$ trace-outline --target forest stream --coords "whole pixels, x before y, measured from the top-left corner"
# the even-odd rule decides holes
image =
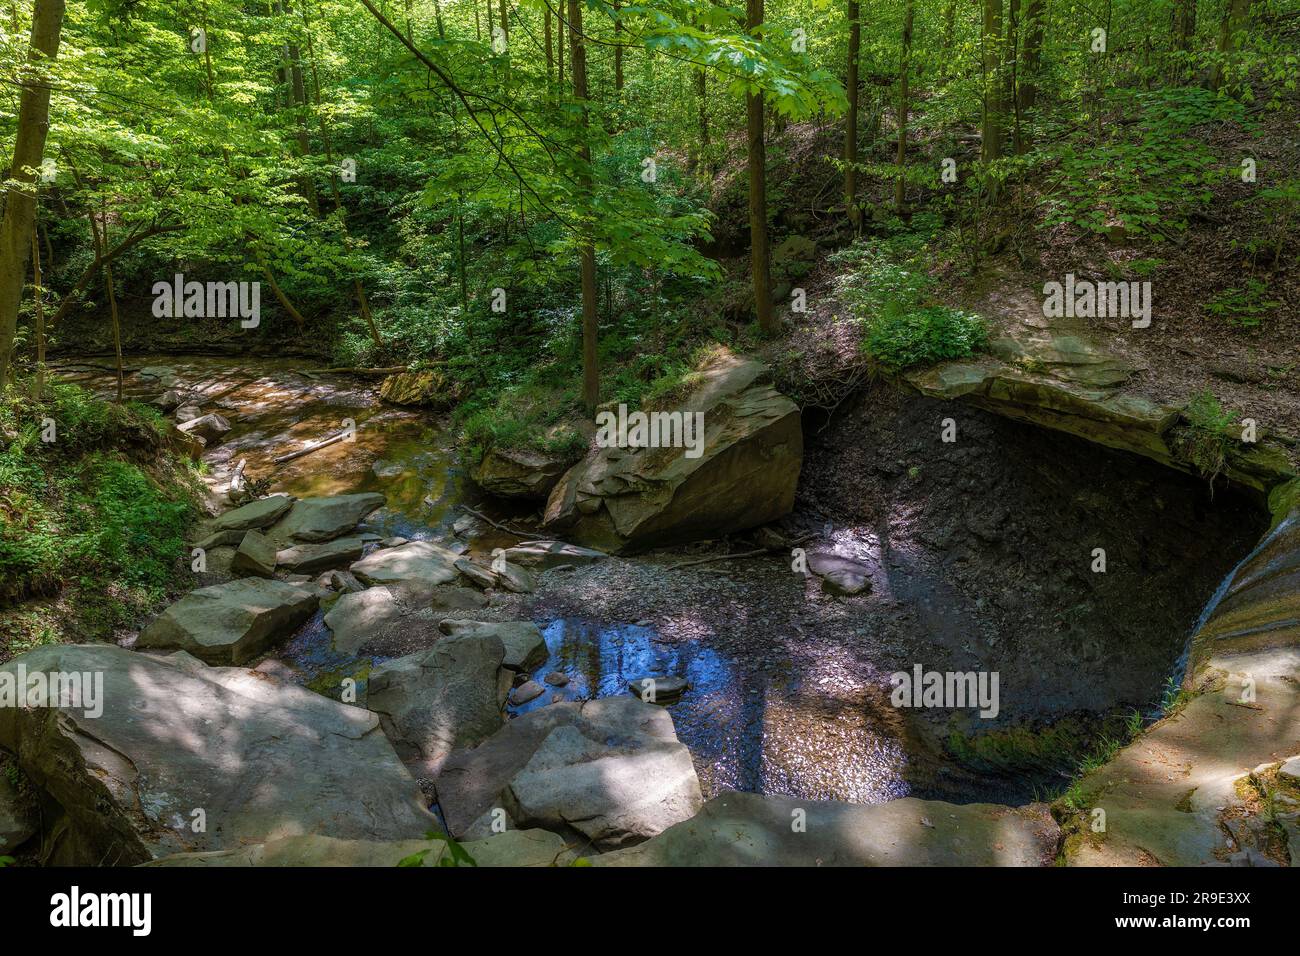
[[[998,468],[1012,473],[1023,500],[1003,499],[1002,528],[966,527],[973,494],[959,467],[945,478],[935,461],[922,504],[908,498],[918,469],[901,475],[887,458],[922,427],[928,400],[877,392],[866,424],[852,403],[809,444],[794,527],[814,529],[820,546],[874,567],[871,594],[850,600],[829,599],[777,557],[672,568],[698,546],[545,573],[534,595],[497,594],[478,617],[534,620],[544,633],[550,658],[535,674],[563,673],[568,682],[510,710],[513,715],[554,702],[626,694],[628,680],[651,674],[686,677],[688,692],[668,706],[679,738],[689,747],[706,797],[732,789],[871,804],[910,794],[1021,803],[1054,784],[1054,754],[1023,754],[1023,728],[1065,727],[1066,742],[1082,746],[1119,707],[1155,707],[1202,605],[1256,536],[1258,520],[1248,503],[1222,493],[1214,504],[1194,480],[1179,481],[1150,463],[968,410],[962,423],[989,461],[973,465],[987,494],[999,496]],[[389,502],[361,527],[377,535],[432,540],[479,555],[521,540],[479,520],[459,539],[453,527],[466,505],[514,521],[485,501],[462,467],[445,422],[421,411],[380,404],[373,385],[347,375],[313,371],[291,361],[148,356],[133,358],[131,368],[161,370],[161,378],[128,375],[127,396],[148,401],[174,380],[202,395],[204,407],[228,417],[233,430],[204,456],[209,484],[220,487],[241,458],[252,478],[272,476],[272,490],[302,496],[378,490]],[[1059,498],[1127,536],[1112,549],[1118,560],[1132,547],[1155,573],[1156,592],[1098,588],[1083,577],[1053,573],[1076,593],[1051,593],[989,547],[1021,530],[1045,551],[1035,565],[1060,572],[1061,551],[1077,551],[1070,514],[1060,513],[1060,535],[1048,527]],[[970,722],[891,707],[889,674],[914,662],[941,669],[995,669],[1001,672],[1001,716],[985,725],[1022,740],[1020,749],[967,747],[960,767],[943,743],[976,731]],[[414,650],[392,639],[367,644],[361,656],[338,653],[319,612],[260,666],[336,697],[341,676],[364,678],[370,665]],[[111,371],[92,365],[66,365],[59,374],[104,394],[115,388]],[[341,442],[278,466],[273,460],[336,432],[350,420],[357,424],[355,443]],[[1121,645],[1132,663],[1124,670],[1099,666]],[[974,598],[962,585],[972,573],[982,582]],[[1201,520],[1218,528],[1206,537]]]

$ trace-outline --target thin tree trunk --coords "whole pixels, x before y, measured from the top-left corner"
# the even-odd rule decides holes
[[[614,58],[615,86],[616,92],[621,93],[624,86],[623,59],[623,50],[621,42],[622,24],[618,18],[620,6],[618,0],[613,0],[614,24]]]
[[[558,84],[562,87],[565,81],[565,17],[557,16],[557,72]]]
[[[710,143],[710,135],[707,96],[707,74],[703,69],[696,72],[696,89],[698,104],[698,118],[701,147],[708,147]]]
[[[590,238],[585,238],[580,249],[583,349],[583,401],[588,415],[594,415],[599,398],[597,282],[594,244]],[[573,91],[580,105],[584,136],[579,152],[584,165],[580,180],[584,203],[590,203],[593,185],[590,168],[591,156],[585,133],[588,123],[586,104],[588,96],[585,47],[582,23],[582,0],[567,0]]]
[[[36,0],[29,46],[29,71],[23,71],[17,129],[3,220],[0,224],[0,395],[7,384],[27,263],[36,216],[35,171],[41,166],[49,125],[50,87],[35,76],[36,64],[56,59],[65,9],[64,0]]]
[[[913,28],[913,0],[906,0],[905,6],[901,50],[900,75],[900,91],[897,118],[898,133],[897,138],[896,163],[899,169],[895,192],[895,208],[901,214],[905,208],[906,190],[905,163],[909,104],[909,75]]]
[[[983,9],[982,54],[984,109],[982,129],[982,158],[985,163],[999,159],[1001,155],[1002,117],[1002,85],[1000,81],[1001,34],[1002,28],[1001,0],[984,0]]]
[[[38,235],[34,228],[32,239],[33,286],[35,311],[36,363],[33,397],[38,401],[43,397],[46,370],[45,365],[45,330],[43,300],[43,283]]]
[[[848,104],[846,116],[844,150],[844,192],[846,213],[855,235],[861,232],[861,213],[857,201],[858,125],[860,85],[859,79],[860,29],[860,12],[858,0],[847,0],[847,15],[849,23],[849,32],[846,77],[846,88]]]
[[[767,211],[765,179],[764,98],[761,94],[746,93],[747,121],[747,145],[749,188],[749,215],[751,239],[751,271],[756,314],[760,328],[764,333],[775,333],[779,327],[770,296],[770,259],[767,230]],[[763,0],[746,0],[746,27],[751,35],[757,36],[764,20]]]
[[[123,399],[124,369],[122,352],[120,323],[115,290],[115,283],[111,263],[105,262],[104,267],[106,293],[109,299],[111,323],[116,360],[117,382],[116,402],[120,403]],[[108,248],[107,218],[102,210],[97,224],[94,212],[89,214],[89,218],[96,257],[101,259]]]
[[[548,84],[553,82],[554,66],[553,40],[552,33],[552,12],[548,4],[545,9],[544,20],[544,36]]]
[[[1039,73],[1041,68],[1041,54],[1045,25],[1045,0],[1029,0],[1024,21],[1024,41],[1022,53],[1020,73],[1017,84],[1017,102],[1020,113],[1032,122],[1031,114],[1036,106]],[[1030,137],[1025,133],[1022,138],[1026,148]]]

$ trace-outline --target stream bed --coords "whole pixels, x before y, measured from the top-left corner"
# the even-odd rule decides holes
[[[531,619],[543,629],[550,655],[535,677],[559,670],[569,682],[510,712],[517,713],[553,702],[626,694],[628,680],[649,675],[685,676],[690,687],[667,708],[692,755],[706,797],[731,789],[869,804],[911,794],[965,801],[1025,802],[1066,778],[1102,714],[1155,708],[1201,606],[1258,535],[1261,520],[1255,505],[1145,461],[949,404],[941,412],[957,417],[964,440],[955,448],[933,440],[938,403],[876,389],[852,403],[823,430],[809,430],[799,503],[782,530],[811,539],[804,547],[854,558],[871,567],[872,589],[854,598],[832,598],[781,555],[673,567],[684,558],[713,553],[707,544],[544,574],[534,595],[498,594],[476,618]],[[379,404],[376,384],[287,361],[145,356],[131,358],[127,397],[150,401],[170,386],[194,392],[204,411],[218,411],[234,426],[223,442],[204,453],[210,485],[222,487],[241,458],[249,477],[271,477],[271,489],[302,496],[378,490],[389,500],[364,526],[377,534],[452,542],[461,504],[489,509],[467,477],[445,422],[423,412]],[[969,711],[899,709],[890,704],[890,674],[919,665],[928,670],[999,673],[1001,699],[998,717],[984,722]],[[319,689],[384,657],[350,658],[335,651],[319,613],[263,664]],[[62,365],[61,376],[109,395],[113,376],[102,364]],[[357,441],[343,442],[279,466],[272,460],[333,434],[352,421]],[[479,555],[514,540],[483,525],[484,533],[458,543]],[[1099,545],[1110,555],[1106,574],[1089,574],[1089,558]],[[1071,727],[1066,744],[1043,730],[1063,720]]]

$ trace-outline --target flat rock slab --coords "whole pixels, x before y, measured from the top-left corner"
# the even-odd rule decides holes
[[[210,664],[240,664],[259,654],[278,640],[287,637],[317,610],[318,598],[313,591],[283,582],[257,578],[245,578],[224,584],[197,589],[169,607],[140,633],[136,645],[138,649],[155,648],[184,650]]]
[[[871,806],[730,792],[711,799],[696,816],[637,846],[590,858],[595,866],[1049,866],[1054,862],[1061,832],[1044,803],[1017,808],[988,804],[958,805],[909,797]],[[804,830],[797,833],[792,823],[803,810]]]
[[[471,635],[484,636],[491,635],[501,640],[504,648],[503,666],[514,671],[531,671],[546,661],[549,651],[539,627],[530,621],[496,622],[480,622],[471,620],[447,619],[439,623],[439,630],[450,636]]]
[[[671,716],[666,710],[629,697],[613,697],[583,702],[560,702],[528,712],[510,721],[490,738],[472,749],[457,749],[443,764],[434,786],[451,836],[471,838],[480,835],[475,824],[497,807],[508,811],[506,787],[524,769],[553,730],[571,725],[592,741],[632,742],[648,748],[658,741],[678,745]],[[618,813],[612,802],[605,809],[605,820]],[[619,837],[611,832],[602,834],[606,842],[616,842]],[[537,807],[531,797],[524,806]],[[687,763],[691,759],[682,746]],[[611,799],[617,794],[609,790]]]
[[[349,655],[356,655],[365,643],[385,628],[401,620],[406,611],[388,588],[374,587],[359,591],[343,594],[323,618],[325,625],[333,632],[332,646],[338,652]]]
[[[385,496],[377,493],[361,493],[339,496],[301,499],[295,502],[288,514],[273,531],[281,541],[320,542],[339,537],[352,530],[368,515],[385,504]]]
[[[290,573],[313,574],[351,564],[359,559],[363,553],[366,543],[361,537],[345,537],[318,544],[301,544],[276,552],[275,563]]]
[[[223,851],[177,854],[144,864],[148,866],[184,867],[395,867],[401,860],[423,852],[422,866],[436,867],[452,857],[443,840],[366,841],[362,840],[344,840],[322,835],[305,835]],[[478,867],[545,867],[569,865],[576,856],[559,835],[542,830],[510,830],[486,839],[464,842],[461,846]]]
[[[216,518],[213,526],[215,532],[228,531],[244,531],[264,528],[275,523],[294,505],[294,499],[286,495],[273,495],[268,497],[256,500],[225,513]]]
[[[460,556],[431,542],[415,541],[396,548],[378,550],[351,566],[350,570],[357,578],[368,585],[410,584],[432,586],[454,582],[459,577],[455,565]]]
[[[526,765],[510,781],[504,794],[507,812],[520,827],[538,826],[559,831],[572,827],[603,851],[649,838],[694,815],[704,803],[689,751],[678,740],[652,736],[627,737],[589,736],[578,725],[570,724],[552,729]]]
[[[379,715],[383,727],[400,756],[420,776],[436,776],[447,756],[456,748],[475,746],[499,730],[503,722],[504,691],[508,684],[501,679],[502,644],[495,636],[465,635],[445,638],[431,648],[375,666],[370,672],[367,707]]]
[[[577,566],[591,563],[609,557],[604,552],[559,541],[539,540],[524,543],[503,551],[506,561],[524,568],[542,571],[563,565]]]
[[[0,746],[16,754],[21,770],[62,809],[62,819],[47,818],[47,826],[64,830],[45,862],[57,865],[131,865],[178,852],[223,850],[305,834],[326,833],[341,839],[384,841],[418,839],[439,825],[424,806],[417,787],[371,713],[244,668],[210,668],[184,652],[161,658],[104,645],[62,645],[38,648],[0,667],[0,671],[54,672],[102,675],[102,713],[95,717],[79,707],[0,709]],[[207,831],[196,833],[190,828],[195,807],[206,810]]]

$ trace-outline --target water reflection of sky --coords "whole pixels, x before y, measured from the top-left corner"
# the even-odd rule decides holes
[[[539,681],[552,670],[564,673],[570,681],[560,689],[547,685],[545,695],[510,710],[520,714],[549,704],[555,694],[568,701],[626,694],[628,681],[645,676],[684,676],[690,684],[681,698],[668,706],[679,739],[690,748],[706,796],[730,789],[867,803],[881,802],[908,793],[901,774],[905,760],[901,746],[873,716],[861,696],[828,694],[825,684],[789,669],[776,673],[757,672],[697,641],[658,642],[653,628],[630,625],[604,627],[575,617],[541,622],[549,653],[548,661],[534,673]]]

